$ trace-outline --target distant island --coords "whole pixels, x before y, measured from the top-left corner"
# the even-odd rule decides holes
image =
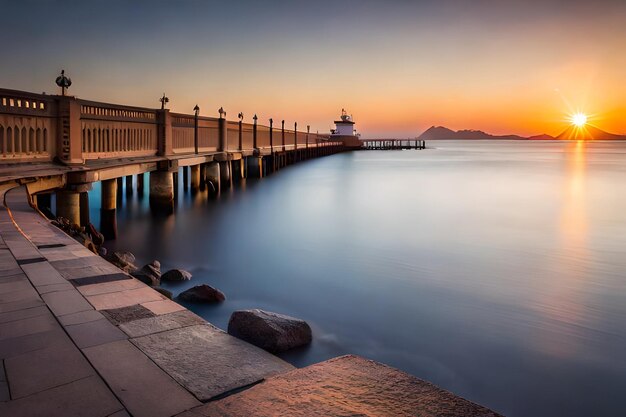
[[[626,136],[609,133],[590,125],[585,126],[583,130],[572,125],[556,136],[552,136],[548,134],[543,134],[527,137],[516,135],[493,135],[480,130],[461,130],[455,131],[442,126],[432,126],[421,134],[417,139],[424,140],[526,140],[565,140],[570,139],[615,140],[626,140]]]

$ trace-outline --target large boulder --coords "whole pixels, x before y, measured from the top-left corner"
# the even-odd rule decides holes
[[[241,310],[233,312],[228,323],[228,333],[268,351],[274,353],[282,352],[297,347],[309,344],[312,340],[312,332],[310,326],[303,320],[285,315],[265,311],[257,309],[251,310]]]
[[[191,273],[185,270],[179,269],[174,269],[168,271],[161,276],[162,281],[171,281],[175,282],[182,281],[186,281],[191,279],[192,275]]]
[[[214,303],[221,302],[225,300],[225,295],[221,291],[206,284],[195,286],[185,291],[178,295],[178,298],[183,301],[194,302]]]

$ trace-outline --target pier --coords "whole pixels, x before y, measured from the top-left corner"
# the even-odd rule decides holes
[[[252,123],[245,123],[241,113],[238,121],[227,120],[225,111],[219,108],[219,117],[200,116],[197,106],[194,114],[173,113],[164,107],[168,99],[164,95],[162,109],[155,109],[118,105],[78,99],[68,95],[48,95],[0,89],[0,182],[25,185],[32,205],[46,212],[54,211],[58,215],[84,227],[88,221],[88,192],[94,182],[102,182],[102,231],[107,239],[115,238],[116,195],[126,181],[126,192],[131,192],[134,183],[142,195],[147,187],[151,206],[160,211],[173,211],[174,185],[179,180],[193,192],[204,191],[219,194],[222,189],[231,187],[234,181],[247,178],[260,178],[294,163],[351,149],[326,135],[297,130],[297,123],[290,130],[283,120],[278,128],[270,118],[269,125],[260,124],[255,114]],[[56,208],[49,207],[52,192],[56,195]],[[150,173],[148,184],[144,185],[144,173]],[[182,179],[177,177],[182,170]]]
[[[426,144],[425,140],[413,139],[362,139],[364,149],[373,150],[399,150],[412,149],[421,150],[426,149]]]

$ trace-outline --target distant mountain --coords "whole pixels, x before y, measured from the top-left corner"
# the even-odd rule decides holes
[[[547,134],[539,134],[541,135],[537,135],[526,138],[529,140],[555,140],[555,137],[552,136]]]
[[[626,136],[609,133],[590,125],[586,125],[583,129],[572,125],[565,130],[554,139],[561,140],[597,140],[622,140],[626,139]]]
[[[454,131],[442,126],[432,126],[420,135],[418,139],[425,140],[450,139],[456,140],[460,139],[464,140],[481,139],[513,139],[519,140],[527,138],[516,135],[492,135],[479,130],[464,130]]]

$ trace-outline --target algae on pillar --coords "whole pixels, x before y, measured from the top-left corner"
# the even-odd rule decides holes
[[[118,183],[116,179],[102,180],[101,187],[101,210],[100,231],[106,239],[110,240],[117,238],[116,210],[117,200],[117,195]]]

